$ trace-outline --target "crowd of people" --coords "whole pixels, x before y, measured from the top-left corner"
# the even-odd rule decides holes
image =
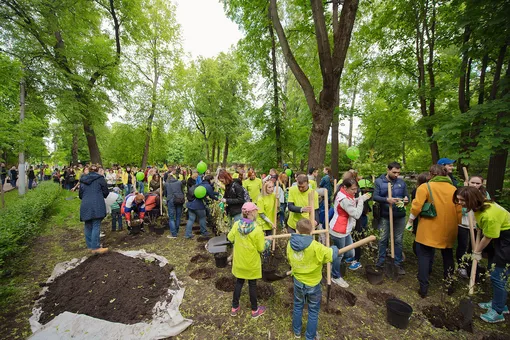
[[[296,337],[300,336],[302,311],[305,301],[309,304],[308,324],[305,338],[314,339],[320,305],[320,280],[323,263],[332,262],[332,282],[344,288],[350,287],[340,269],[343,261],[351,271],[361,268],[361,247],[339,256],[337,250],[347,246],[373,232],[379,233],[376,267],[382,269],[387,261],[390,238],[390,224],[393,228],[394,260],[399,275],[406,275],[403,242],[406,230],[416,234],[413,249],[418,261],[418,294],[425,299],[431,289],[429,279],[436,249],[441,251],[443,262],[444,289],[449,295],[454,292],[453,277],[466,278],[472,258],[480,259],[482,251],[486,251],[492,268],[493,300],[479,305],[488,311],[480,316],[486,322],[504,321],[503,314],[508,313],[506,283],[509,275],[510,253],[510,213],[491,200],[483,185],[484,179],[479,176],[466,177],[463,187],[453,175],[454,160],[443,158],[426,172],[418,175],[416,188],[411,192],[401,175],[401,165],[395,161],[389,164],[385,173],[374,179],[364,179],[354,170],[345,172],[337,185],[330,168],[324,167],[319,181],[319,169],[312,168],[306,173],[270,169],[268,173],[258,176],[254,168],[220,169],[215,173],[197,171],[176,166],[138,168],[114,166],[106,169],[96,165],[69,167],[52,171],[47,167],[36,167],[34,180],[54,180],[70,190],[78,190],[81,201],[80,219],[85,222],[85,237],[87,246],[93,253],[102,253],[108,250],[100,246],[100,222],[111,211],[113,231],[123,230],[124,225],[130,230],[134,221],[142,225],[145,216],[168,215],[169,238],[178,239],[182,216],[187,213],[187,221],[183,237],[187,239],[193,238],[192,226],[197,220],[202,236],[210,236],[207,220],[212,202],[223,206],[230,225],[228,239],[234,244],[232,270],[237,281],[232,303],[232,316],[239,314],[239,299],[244,281],[248,281],[253,318],[265,314],[266,308],[257,305],[256,292],[256,280],[261,278],[261,261],[268,250],[268,237],[276,230],[292,234],[287,247],[287,255],[294,279],[294,298],[293,329]],[[484,236],[475,249],[470,245],[468,214],[472,211]],[[311,230],[324,228],[327,218],[331,229],[328,236],[317,237],[311,236]],[[330,237],[331,248],[325,246],[325,237]],[[331,203],[328,211],[325,207],[326,196]],[[370,214],[373,228],[369,228]]]

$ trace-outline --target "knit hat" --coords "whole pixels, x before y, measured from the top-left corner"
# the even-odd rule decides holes
[[[242,212],[248,212],[258,210],[258,208],[254,203],[250,202],[247,202],[243,204],[242,208]]]

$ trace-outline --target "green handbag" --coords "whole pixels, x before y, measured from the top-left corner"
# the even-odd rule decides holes
[[[420,213],[420,217],[425,217],[432,218],[437,216],[437,213],[434,205],[434,201],[431,189],[429,183],[427,183],[427,187],[430,195],[431,202],[425,202]]]

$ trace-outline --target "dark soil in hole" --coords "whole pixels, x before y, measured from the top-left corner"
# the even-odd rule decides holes
[[[439,328],[445,328],[450,331],[455,331],[460,330],[463,322],[463,317],[456,309],[452,310],[447,310],[447,308],[442,306],[436,305],[426,306],[422,311],[423,313],[434,327]]]
[[[198,237],[197,238],[197,242],[205,242],[207,241],[212,237],[208,236],[200,236]]]
[[[169,223],[169,217],[167,216],[161,216],[157,218],[157,224],[159,224],[163,227],[168,227]]]
[[[342,314],[340,310],[335,306],[330,303],[329,307],[326,307],[326,305],[324,302],[324,309],[323,309],[326,313],[336,315],[340,315]]]
[[[380,306],[382,306],[386,304],[386,300],[392,298],[396,298],[396,297],[393,293],[385,291],[369,290],[367,290],[367,298],[376,304]]]
[[[331,300],[334,301],[339,302],[341,301],[351,306],[355,306],[357,299],[356,295],[355,295],[344,288],[336,286],[337,285],[332,284],[331,291]],[[325,291],[327,289],[327,285],[323,290]]]
[[[208,262],[211,258],[210,256],[202,254],[197,254],[191,258],[190,261],[192,263],[204,263]]]
[[[266,300],[273,296],[274,296],[275,292],[272,286],[259,280],[257,282],[257,299],[264,300]],[[247,286],[247,281],[246,281],[244,286],[243,287],[243,291],[245,286]]]
[[[40,318],[40,323],[45,324],[64,311],[82,314],[109,321],[127,324],[132,324],[152,318],[152,310],[156,302],[163,299],[171,285],[170,273],[173,267],[169,265],[160,268],[158,261],[149,262],[129,257],[113,251],[104,255],[92,256],[86,260],[82,264],[58,277],[53,283],[49,284],[45,297],[41,301],[43,312]]]
[[[226,292],[232,292],[234,291],[236,279],[232,276],[228,276],[230,277],[220,277],[220,278],[216,280],[215,285],[216,289]]]
[[[201,268],[195,270],[189,274],[190,277],[196,280],[203,280],[208,279],[214,276],[215,272],[215,270],[211,268]]]

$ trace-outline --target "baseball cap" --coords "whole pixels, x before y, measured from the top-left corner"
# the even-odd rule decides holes
[[[258,208],[254,203],[250,202],[247,202],[243,204],[242,209],[243,212],[248,212],[256,210],[258,210]]]
[[[442,165],[452,164],[456,162],[457,161],[452,159],[446,158],[442,158],[438,160],[437,164]]]

